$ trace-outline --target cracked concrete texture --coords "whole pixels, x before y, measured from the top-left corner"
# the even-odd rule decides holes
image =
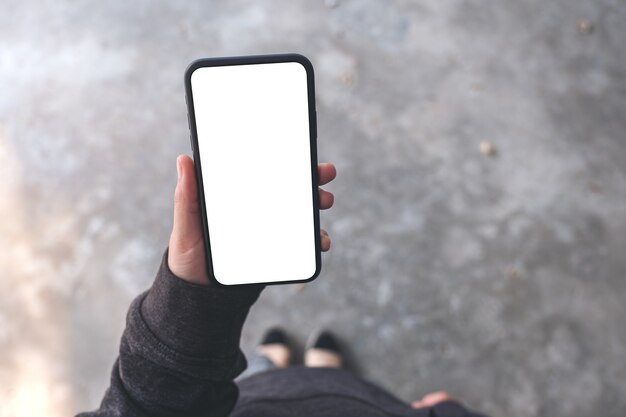
[[[67,415],[97,406],[107,384],[129,301],[149,285],[168,239],[177,154],[189,151],[182,78],[187,63],[198,57],[299,51],[308,56],[316,67],[320,159],[336,162],[340,176],[328,189],[336,194],[335,208],[322,214],[322,223],[333,239],[333,250],[325,255],[322,276],[310,285],[268,288],[254,308],[243,334],[243,346],[249,351],[268,325],[283,324],[301,343],[314,328],[326,325],[340,335],[357,370],[409,401],[435,389],[446,389],[470,405],[492,415],[538,416],[623,415],[626,410],[626,279],[626,48],[626,3],[616,0],[539,2],[457,1],[252,1],[180,2],[150,1],[90,3],[3,0],[0,21],[0,299],[0,416]],[[478,151],[481,141],[490,141],[496,151],[491,157]]]

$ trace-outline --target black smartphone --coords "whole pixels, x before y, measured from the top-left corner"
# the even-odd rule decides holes
[[[299,53],[200,59],[190,65],[184,74],[191,141],[195,165],[209,277],[220,285],[273,284],[311,281],[318,276],[321,266],[314,75],[312,63]]]

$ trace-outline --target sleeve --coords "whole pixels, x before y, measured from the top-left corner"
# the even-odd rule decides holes
[[[228,415],[237,401],[238,391],[233,379],[246,368],[245,358],[239,347],[241,330],[250,308],[261,292],[263,286],[249,286],[236,288],[195,285],[179,279],[168,268],[166,251],[152,288],[135,299],[131,305],[127,317],[126,328],[122,336],[119,355],[113,367],[110,385],[98,410],[79,414],[78,417],[150,417],[173,416],[179,417],[204,416],[216,417]]]

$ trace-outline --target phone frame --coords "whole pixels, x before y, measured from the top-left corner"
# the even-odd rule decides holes
[[[203,232],[207,275],[212,282],[222,287],[241,287],[257,285],[278,285],[310,282],[319,276],[322,267],[321,254],[321,244],[319,210],[319,186],[317,152],[317,129],[315,95],[314,78],[314,72],[312,64],[305,56],[293,53],[285,54],[259,55],[227,57],[206,58],[193,61],[185,71],[184,80],[186,95],[187,115],[197,183],[197,188],[200,206],[200,213]],[[195,70],[206,67],[247,65],[281,63],[290,63],[295,62],[301,64],[306,71],[308,104],[309,136],[311,163],[311,189],[312,193],[316,267],[313,275],[307,279],[270,282],[257,282],[241,284],[224,284],[215,277],[213,269],[209,227],[207,223],[206,203],[202,175],[202,163],[200,158],[197,133],[191,81],[191,77]]]

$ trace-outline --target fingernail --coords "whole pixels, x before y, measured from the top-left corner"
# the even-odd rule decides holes
[[[177,166],[178,182],[180,182],[182,176],[182,172],[180,158],[179,156],[177,159]]]

